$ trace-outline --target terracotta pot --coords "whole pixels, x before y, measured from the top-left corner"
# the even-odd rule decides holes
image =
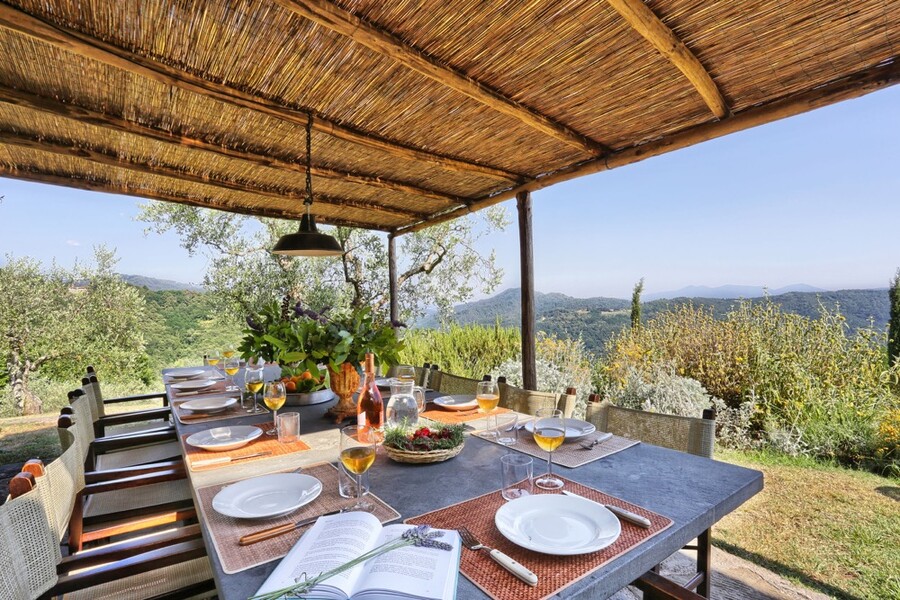
[[[336,371],[329,367],[330,379],[330,386],[333,392],[338,395],[339,400],[333,410],[340,414],[355,415],[356,409],[352,396],[359,389],[360,381],[360,375],[354,366],[349,363],[343,363],[340,367],[340,371]]]

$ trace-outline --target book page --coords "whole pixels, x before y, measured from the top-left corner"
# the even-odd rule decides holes
[[[363,512],[348,512],[321,518],[306,532],[279,564],[257,592],[259,594],[277,590],[304,581],[304,573],[309,578],[342,565],[360,556],[374,547],[381,528],[379,520],[371,514]],[[352,569],[331,577],[315,589],[330,597],[341,598],[350,597],[355,583],[364,566],[358,565]]]
[[[457,580],[460,550],[460,539],[456,531],[442,530],[445,534],[436,540],[452,545],[453,549],[449,551],[432,548],[409,546],[397,549],[377,557],[367,562],[357,585],[359,589],[354,598],[379,597],[393,596],[406,598],[441,599],[448,599],[454,598]],[[414,526],[397,524],[385,527],[375,542],[376,546],[397,538]]]

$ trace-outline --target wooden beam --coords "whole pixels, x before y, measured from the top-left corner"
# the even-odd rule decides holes
[[[182,204],[253,216],[261,216],[292,220],[296,220],[298,215],[284,211],[231,205],[222,203],[209,198],[201,199],[182,195],[168,194],[155,190],[145,190],[106,180],[91,180],[75,178],[71,175],[62,175],[12,167],[0,163],[0,177],[4,177],[26,181],[60,186],[89,191],[109,193]],[[326,224],[383,231],[391,231],[384,226],[316,215],[317,220]]]
[[[306,110],[287,106],[224,84],[210,81],[194,74],[142,55],[136,54],[78,31],[47,22],[6,4],[0,2],[0,26],[72,53],[173,87],[209,97],[231,105],[255,111],[280,120],[305,127],[308,116]],[[525,180],[524,176],[503,169],[430,152],[396,141],[380,137],[370,133],[335,123],[316,113],[313,129],[346,141],[382,151],[402,159],[425,162],[453,171],[472,173],[512,180]]]
[[[900,55],[870,68],[802,93],[772,100],[737,113],[731,118],[699,125],[645,144],[622,149],[607,157],[574,164],[531,182],[479,199],[467,206],[434,215],[421,223],[393,230],[396,236],[421,230],[509,200],[522,191],[535,191],[561,182],[627,165],[747,129],[800,114],[838,102],[858,97],[900,83]]]
[[[715,116],[721,119],[726,117],[731,113],[725,99],[706,69],[697,58],[668,26],[641,0],[606,0],[632,28],[645,39],[686,76]]]
[[[533,260],[532,208],[531,197],[529,191],[523,191],[516,195],[518,218],[521,281],[521,337],[523,388],[537,391],[535,329],[535,302]]]
[[[594,156],[605,154],[608,150],[605,146],[542,114],[506,96],[475,79],[453,68],[407,43],[391,33],[326,0],[274,0],[282,7],[323,27],[342,35],[427,77],[484,105],[513,118],[547,135]]]
[[[388,239],[388,254],[389,286],[390,320],[394,323],[399,321],[398,283],[396,248],[396,242],[394,234],[389,234]]]
[[[196,137],[173,133],[157,127],[142,124],[113,115],[100,112],[0,85],[0,102],[23,107],[106,129],[164,143],[198,149],[233,159],[242,160],[260,166],[305,174],[305,167],[302,163],[273,157],[261,152],[242,150]],[[316,176],[405,193],[455,204],[464,204],[472,200],[405,182],[382,178],[374,175],[331,169],[313,165],[310,172]]]
[[[302,206],[305,194],[298,191],[285,192],[262,186],[187,172],[161,164],[142,163],[93,148],[88,148],[66,141],[43,139],[38,141],[32,137],[4,131],[0,131],[0,143],[66,156],[81,158],[95,163],[139,173],[168,177],[214,187],[249,193],[281,200],[288,198],[296,200],[298,209],[297,219],[303,211]],[[379,214],[383,214],[406,219],[425,218],[425,213],[397,208],[387,207],[374,202],[334,197],[315,193],[314,198],[315,203],[360,209]]]

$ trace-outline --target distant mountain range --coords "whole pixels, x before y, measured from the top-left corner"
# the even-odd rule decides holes
[[[665,298],[708,298],[729,299],[762,297],[766,295],[775,296],[793,292],[811,292],[815,293],[826,292],[826,290],[805,284],[795,284],[775,289],[769,289],[763,286],[725,285],[716,287],[700,286],[688,286],[674,291],[643,294],[642,298],[647,301]]]
[[[138,275],[119,274],[122,280],[131,285],[138,287],[144,287],[151,291],[180,291],[203,292],[204,288],[196,285],[169,280],[161,279]]]
[[[630,324],[630,300],[602,297],[584,299],[571,297],[560,293],[545,293],[535,292],[537,330],[562,337],[582,338],[589,349],[598,353],[610,336]],[[778,294],[770,293],[769,298],[780,305],[784,311],[814,318],[818,316],[820,304],[832,310],[838,305],[849,327],[853,330],[873,324],[876,328],[885,328],[889,319],[889,301],[886,289],[831,291],[792,291]],[[497,322],[506,326],[520,326],[520,289],[515,288],[505,290],[490,298],[455,306],[455,320],[461,324],[492,325]],[[697,306],[708,306],[718,315],[723,315],[738,302],[736,298],[678,297],[652,300],[642,303],[642,315],[644,319],[652,318],[662,311],[690,302]],[[435,327],[437,323],[433,315],[417,323],[417,327]],[[752,302],[760,302],[760,298],[752,299],[745,295]]]

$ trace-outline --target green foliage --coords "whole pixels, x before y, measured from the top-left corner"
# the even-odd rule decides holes
[[[454,425],[441,425],[433,428],[421,427],[411,432],[405,427],[389,427],[385,429],[384,445],[402,450],[413,451],[427,451],[452,449],[464,443],[464,436],[466,429],[464,423]]]
[[[442,370],[461,376],[479,379],[485,374],[493,372],[504,362],[513,358],[521,351],[521,336],[518,328],[495,326],[484,326],[476,325],[464,326],[452,325],[445,329],[416,329],[407,331],[404,338],[404,346],[399,355],[400,362],[404,364],[421,365],[426,362],[439,365]]]
[[[631,368],[647,378],[656,365],[671,364],[679,375],[694,378],[732,409],[739,410],[749,401],[758,406],[752,420],[755,435],[784,449],[859,463],[873,457],[876,444],[874,428],[883,414],[900,407],[900,401],[891,389],[900,374],[900,366],[886,368],[884,354],[885,335],[866,327],[849,336],[843,315],[822,305],[818,319],[785,313],[777,304],[741,302],[718,320],[710,309],[685,304],[661,314],[637,330],[625,330],[609,342],[603,365],[603,383],[609,389],[622,386]]]
[[[639,328],[641,324],[641,295],[644,285],[644,280],[642,277],[634,287],[631,304],[631,328]]]
[[[889,363],[893,365],[900,362],[900,270],[899,268],[889,288],[890,310],[888,341],[888,357]]]

